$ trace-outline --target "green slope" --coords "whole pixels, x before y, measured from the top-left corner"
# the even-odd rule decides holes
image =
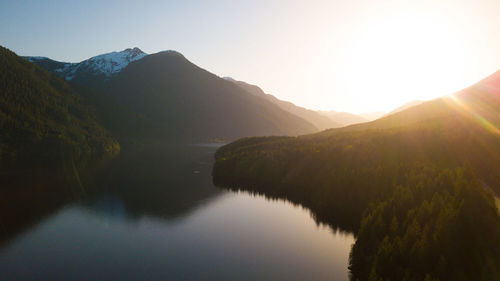
[[[62,158],[71,158],[79,164],[91,159],[104,157],[115,154],[119,151],[119,144],[113,140],[110,134],[98,124],[92,110],[83,103],[78,93],[66,82],[38,66],[23,59],[7,49],[0,47],[0,164],[7,165],[14,162],[28,164],[47,163],[54,164]]]
[[[311,208],[320,220],[357,232],[358,238],[351,254],[351,269],[355,280],[496,280],[500,278],[500,219],[496,211],[491,191],[500,192],[500,120],[500,98],[496,79],[486,80],[451,97],[434,100],[372,122],[299,137],[245,138],[223,147],[217,153],[213,172],[215,184],[259,192],[272,196],[283,197]]]

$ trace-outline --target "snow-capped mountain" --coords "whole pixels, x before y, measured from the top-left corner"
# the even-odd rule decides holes
[[[123,69],[130,63],[141,59],[147,55],[143,51],[136,47],[137,48],[129,48],[119,52],[112,52],[96,56],[78,63],[60,63],[51,70],[67,80],[71,80],[80,75],[103,75],[107,78],[119,72]],[[45,57],[25,57],[29,62],[39,63],[51,61],[51,60]]]

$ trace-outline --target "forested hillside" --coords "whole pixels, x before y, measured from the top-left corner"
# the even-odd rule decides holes
[[[0,47],[0,163],[4,164],[16,162],[24,162],[25,164],[48,163],[54,164],[63,157],[77,160],[76,163],[80,164],[92,158],[100,158],[118,153],[120,146],[103,127],[99,125],[91,108],[84,104],[80,96],[67,82],[36,65],[25,60],[7,49]]]
[[[213,175],[216,184],[237,189],[245,189],[284,198],[311,208],[319,220],[357,232],[358,239],[351,254],[351,270],[354,280],[494,280],[500,279],[500,222],[491,191],[500,192],[500,166],[499,95],[483,82],[455,95],[422,104],[373,122],[325,131],[317,134],[295,137],[246,138],[223,147],[217,152]]]

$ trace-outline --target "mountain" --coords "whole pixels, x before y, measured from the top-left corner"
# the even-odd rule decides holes
[[[116,154],[119,150],[119,145],[103,127],[98,124],[92,109],[83,102],[79,94],[68,83],[38,66],[23,59],[7,49],[0,47],[0,136],[0,164],[4,168],[15,162],[21,162],[34,164],[40,161],[44,163],[53,163],[62,158],[71,158],[79,164],[90,158],[101,158],[108,155]]]
[[[425,101],[418,100],[414,100],[409,102],[408,102],[388,113],[387,115],[389,115],[400,112],[401,111],[405,110],[409,108],[420,104],[424,102]]]
[[[354,124],[367,122],[371,120],[366,118],[359,115],[354,114],[345,112],[327,111],[319,111],[319,113],[341,124],[343,125],[341,126],[346,126]]]
[[[67,63],[55,61],[50,59],[46,57],[34,56],[24,56],[23,58],[42,67],[47,70],[53,72],[59,69],[61,69],[67,65],[71,63]]]
[[[223,78],[234,83],[243,89],[252,94],[256,96],[262,97],[273,103],[277,105],[282,109],[293,114],[298,116],[306,120],[321,130],[332,128],[335,128],[343,126],[342,122],[339,122],[326,116],[323,116],[312,110],[307,109],[296,105],[290,102],[281,100],[273,96],[274,95],[266,94],[260,87],[241,81],[237,81],[230,77],[225,77]]]
[[[217,139],[232,140],[243,136],[260,135],[297,135],[316,132],[317,128],[312,124],[301,118],[282,109],[261,97],[254,96],[233,83],[225,80],[191,63],[180,53],[173,51],[166,51],[146,56],[140,49],[134,48],[115,53],[100,55],[77,64],[68,64],[60,68],[52,68],[53,73],[60,75],[79,87],[85,88],[92,93],[92,102],[98,110],[98,115],[109,130],[122,139],[146,138],[156,140],[208,141]],[[54,65],[54,63],[30,57],[26,58],[42,65]],[[114,115],[125,116],[127,119],[113,118]]]
[[[118,73],[130,63],[141,59],[147,55],[143,51],[136,47],[126,49],[120,52],[112,52],[96,56],[78,63],[67,63],[54,61],[45,57],[32,57],[28,56],[24,58],[31,62],[36,63],[50,71],[54,72],[67,80],[82,79],[86,76],[90,75],[97,76],[102,76],[108,78],[112,75]]]
[[[494,192],[500,194],[500,71],[480,82],[451,96],[425,102],[374,121],[292,138],[282,137],[245,138],[224,146],[217,151],[213,174],[215,184],[233,189],[243,189],[273,197],[284,198],[310,208],[318,220],[356,232],[357,238],[350,255],[350,269],[354,280],[500,280],[500,218],[493,198]]]
[[[376,120],[377,119],[387,114],[384,112],[372,112],[370,113],[366,113],[358,114],[362,117],[370,121]]]

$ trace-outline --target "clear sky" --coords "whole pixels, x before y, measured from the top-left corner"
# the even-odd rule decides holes
[[[40,55],[63,61],[77,62],[102,53],[138,47],[149,54],[170,48],[179,51],[196,64],[220,76],[228,76],[261,86],[266,92],[309,108],[355,112],[388,111],[412,99],[427,99],[451,93],[469,85],[500,68],[500,0],[431,0],[397,1],[384,0],[274,1],[269,0],[232,1],[43,1],[3,0],[0,4],[0,44],[22,55]]]

